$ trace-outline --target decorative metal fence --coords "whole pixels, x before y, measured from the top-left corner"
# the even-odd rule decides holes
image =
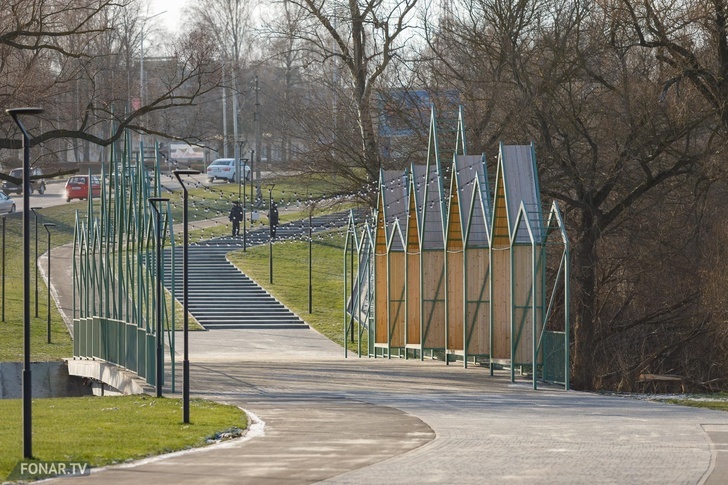
[[[161,192],[159,151],[156,146],[151,168],[141,160],[133,160],[131,153],[131,139],[128,133],[121,151],[112,147],[108,166],[102,166],[102,188],[100,197],[95,199],[90,190],[86,212],[77,211],[74,238],[73,286],[74,294],[74,359],[98,359],[118,365],[137,374],[156,387],[156,342],[166,334],[172,370],[172,389],[174,393],[174,312],[168,312],[168,299],[163,295],[159,302],[155,290],[159,277],[164,278],[164,267],[169,264],[170,281],[174,281],[174,250],[168,252],[173,260],[168,263],[162,260],[162,274],[158,276],[155,247],[158,243],[174,249],[174,237],[170,204],[162,212],[159,225],[148,201],[149,197],[159,197]],[[155,324],[158,305],[162,305],[162,335],[158,335]],[[172,293],[170,302],[175,301]]]

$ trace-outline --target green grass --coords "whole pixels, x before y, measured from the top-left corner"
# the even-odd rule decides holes
[[[17,213],[5,216],[6,236],[5,313],[5,321],[0,323],[0,361],[23,361],[23,268],[22,245],[22,215]],[[72,342],[68,331],[52,300],[51,302],[51,336],[52,344],[47,344],[47,288],[40,274],[38,274],[38,317],[35,317],[35,266],[31,266],[31,340],[31,361],[47,361],[58,360],[72,355]],[[39,223],[49,222],[57,225],[52,228],[51,242],[53,246],[62,245],[72,241],[76,207],[86,207],[80,204],[41,209]],[[38,255],[47,251],[47,233],[41,225],[38,231]],[[33,226],[34,218],[31,213],[31,238],[36,237]],[[35,242],[31,241],[31,259],[35,257]]]
[[[728,393],[724,392],[719,392],[718,393],[691,395],[689,395],[684,398],[676,399],[660,399],[660,401],[667,403],[693,407],[723,411],[728,411]]]
[[[313,294],[312,314],[308,313],[309,261],[309,242],[294,242],[274,243],[273,248],[273,285],[269,284],[269,249],[267,245],[250,248],[246,252],[238,251],[229,254],[230,260],[245,273],[297,314],[318,331],[336,343],[343,346],[344,299],[344,238],[341,232],[331,232],[315,235],[312,247],[312,282]],[[356,351],[356,345],[349,342],[349,349]],[[361,348],[366,349],[366,344],[364,340]]]
[[[87,461],[94,467],[129,461],[163,453],[206,445],[206,439],[234,427],[244,430],[247,426],[246,416],[239,408],[200,400],[190,401],[190,424],[182,424],[182,400],[136,395],[137,396],[34,399],[33,404],[33,454],[35,459],[53,461]],[[21,416],[21,400],[0,400],[0,478],[7,477],[17,462],[23,458]]]

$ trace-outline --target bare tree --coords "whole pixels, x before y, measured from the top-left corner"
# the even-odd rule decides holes
[[[128,2],[88,0],[74,0],[62,7],[38,0],[24,0],[20,2],[1,2],[2,11],[9,13],[0,22],[0,98],[4,106],[39,105],[47,110],[38,120],[42,127],[33,127],[34,120],[27,120],[35,134],[31,143],[50,146],[52,140],[79,140],[106,147],[120,138],[126,128],[152,134],[163,135],[149,115],[183,106],[192,106],[203,96],[219,84],[219,65],[214,62],[217,48],[205,30],[194,30],[187,33],[166,54],[164,61],[159,63],[145,104],[132,107],[131,92],[137,77],[130,75],[136,64],[134,57],[135,41],[131,34],[134,30],[134,18],[120,14],[127,12]],[[0,121],[0,148],[20,148],[13,126],[9,119]]]
[[[348,114],[348,107],[353,108],[358,134],[357,156],[343,151],[337,166],[341,166],[341,160],[355,161],[359,169],[363,169],[367,180],[376,180],[381,162],[374,119],[376,108],[373,103],[378,82],[396,57],[403,44],[417,0],[386,1],[378,0],[359,0],[324,2],[313,0],[289,0],[302,15],[297,30],[282,33],[295,39],[330,75],[321,76],[329,79],[333,89],[331,105],[333,112],[327,117],[337,121],[336,129],[349,126],[343,118]],[[339,87],[346,86],[346,91]]]
[[[705,166],[717,157],[724,143],[712,136],[713,128],[703,99],[686,92],[666,98],[663,87],[668,76],[663,61],[639,48],[628,28],[629,18],[620,6],[611,3],[466,0],[454,4],[454,15],[441,24],[430,40],[431,65],[470,98],[466,105],[478,137],[468,139],[493,154],[495,139],[517,144],[535,140],[543,195],[557,199],[565,206],[573,247],[573,372],[577,387],[634,387],[639,374],[675,370],[682,347],[706,337],[705,319],[697,309],[699,295],[696,253],[686,241],[697,241],[700,233],[694,219],[706,187],[699,185]],[[682,282],[666,279],[669,265],[680,263]]]
[[[196,2],[191,9],[191,15],[195,18],[199,28],[209,32],[218,47],[228,80],[223,80],[223,89],[230,89],[232,93],[232,104],[233,138],[234,150],[237,155],[240,138],[239,115],[241,103],[241,86],[247,84],[241,81],[246,70],[252,44],[251,33],[250,0],[206,0],[202,2]],[[227,113],[223,111],[223,116],[227,119]],[[227,133],[224,133],[224,140],[227,140]]]

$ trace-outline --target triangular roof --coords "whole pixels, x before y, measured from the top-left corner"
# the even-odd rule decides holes
[[[463,109],[461,104],[458,108],[458,119],[456,139],[456,153],[459,155],[467,155],[467,147],[465,130]]]
[[[450,183],[447,218],[446,239],[446,247],[448,251],[457,251],[463,249],[464,223],[463,224],[460,195],[457,185],[457,181],[455,176],[453,176]],[[457,158],[456,154],[453,158]],[[454,165],[453,170],[454,173]]]
[[[454,179],[459,200],[460,218],[462,222],[462,239],[474,247],[488,247],[490,239],[489,234],[491,219],[491,208],[488,179],[485,162],[485,155],[455,155],[453,165]]]
[[[494,206],[493,237],[497,239],[503,235],[499,230],[501,217],[499,204],[504,203],[503,207],[506,211],[508,238],[516,244],[530,244],[531,239],[526,228],[522,225],[516,229],[516,220],[520,205],[524,206],[535,241],[540,243],[543,239],[543,218],[541,208],[540,190],[538,182],[535,156],[533,145],[507,145],[501,144],[499,152]]]
[[[403,250],[404,248],[401,227],[399,231],[395,231],[395,222],[400,221],[400,224],[404,224],[406,220],[408,206],[407,187],[408,174],[400,171],[388,171],[380,170],[380,185],[379,189],[381,195],[379,204],[384,218],[384,227],[386,236],[387,245],[390,250]]]
[[[425,187],[426,167],[412,164],[409,180],[408,203],[408,215],[407,226],[405,236],[405,245],[408,250],[419,250],[420,246],[420,230],[421,208],[424,201]]]
[[[437,126],[434,105],[431,112],[430,133],[428,143],[428,162],[426,167],[425,194],[424,203],[422,207],[421,228],[421,241],[422,249],[444,249],[445,227],[444,223],[446,211],[444,196],[442,169],[438,155]]]

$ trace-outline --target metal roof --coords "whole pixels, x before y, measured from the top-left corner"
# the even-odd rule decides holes
[[[512,242],[519,244],[527,244],[531,242],[527,228],[523,226],[515,228],[516,220],[522,202],[528,215],[528,220],[536,242],[543,242],[543,220],[540,193],[538,182],[535,156],[533,145],[505,145],[501,144],[499,156],[499,169],[503,177],[510,234]]]
[[[454,159],[454,179],[457,185],[463,241],[469,246],[476,247],[489,247],[489,231],[491,220],[491,197],[489,193],[489,187],[484,155],[457,155]]]
[[[426,198],[422,212],[421,239],[422,249],[444,249],[444,208],[442,182],[442,178],[439,172],[438,165],[431,165],[427,171],[426,190]]]
[[[407,195],[408,187],[407,183],[408,179],[408,175],[400,171],[386,171],[382,170],[380,174],[380,192],[382,196],[383,209],[386,239],[391,250],[403,250],[402,231],[395,231],[395,222],[398,221],[399,225],[406,224],[408,205],[408,199]]]

